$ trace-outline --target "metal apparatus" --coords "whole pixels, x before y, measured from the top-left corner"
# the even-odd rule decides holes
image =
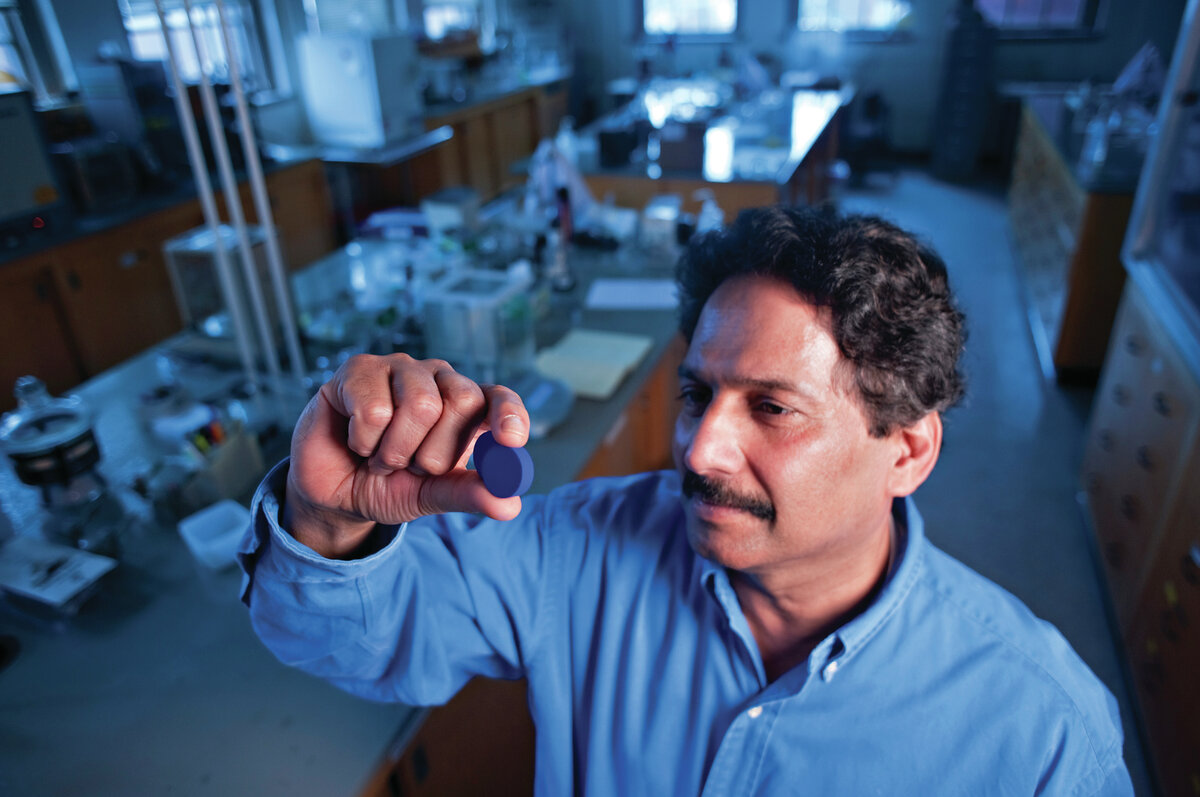
[[[54,398],[49,395],[44,384],[34,376],[23,376],[17,380],[14,392],[18,402],[17,409],[5,414],[0,422],[0,448],[11,460],[18,478],[26,484],[40,488],[44,503],[49,507],[85,504],[98,498],[105,488],[105,482],[96,469],[102,457],[93,432],[91,414],[77,396]]]

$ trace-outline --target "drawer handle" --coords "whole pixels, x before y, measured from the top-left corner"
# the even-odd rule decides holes
[[[1136,356],[1141,354],[1144,350],[1144,343],[1135,335],[1132,334],[1126,337],[1125,344],[1126,351],[1130,354]]]
[[[1172,414],[1172,408],[1171,403],[1167,395],[1162,391],[1156,391],[1153,397],[1153,405],[1156,412],[1165,418],[1170,418]]]
[[[1188,550],[1183,556],[1180,564],[1182,577],[1190,584],[1195,585],[1200,585],[1200,543],[1193,543]]]
[[[1145,445],[1141,445],[1137,449],[1135,457],[1137,462],[1142,468],[1148,472],[1153,472],[1155,468],[1154,459],[1150,452],[1149,447]]]

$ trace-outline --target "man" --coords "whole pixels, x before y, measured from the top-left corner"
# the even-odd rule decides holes
[[[674,436],[675,471],[571,484],[542,497],[495,499],[466,465],[474,438],[485,428],[510,447],[525,444],[529,420],[518,397],[503,387],[477,385],[440,362],[416,362],[402,355],[353,359],[313,398],[295,431],[291,459],[265,480],[243,556],[251,615],[257,631],[280,658],[365,697],[419,704],[444,703],[473,675],[527,679],[537,733],[537,788],[539,794],[1131,795],[1115,701],[1059,635],[1011,596],[930,545],[910,496],[934,468],[942,438],[941,415],[963,392],[957,364],[964,336],[942,261],[907,234],[877,219],[776,208],[743,213],[731,228],[693,242],[677,269],[687,353],[681,368],[682,406]]]

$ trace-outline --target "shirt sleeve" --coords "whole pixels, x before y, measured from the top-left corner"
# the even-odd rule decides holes
[[[271,470],[257,491],[252,506],[253,521],[241,544],[238,559],[244,573],[241,598],[249,608],[252,625],[263,642],[282,662],[326,679],[349,692],[371,699],[421,705],[443,704],[474,675],[513,679],[524,675],[537,648],[546,578],[549,568],[543,496],[525,497],[521,516],[507,523],[465,513],[427,517],[399,527],[377,526],[379,549],[362,560],[328,560],[297,541],[279,524],[288,468],[287,459]]]

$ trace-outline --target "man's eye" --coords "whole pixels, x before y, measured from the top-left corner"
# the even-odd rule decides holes
[[[696,386],[688,386],[681,389],[678,399],[684,403],[688,408],[696,408],[704,406],[709,399],[709,391],[703,388]]]
[[[781,415],[787,413],[787,409],[775,403],[768,401],[761,401],[758,406],[760,411],[772,415]]]

